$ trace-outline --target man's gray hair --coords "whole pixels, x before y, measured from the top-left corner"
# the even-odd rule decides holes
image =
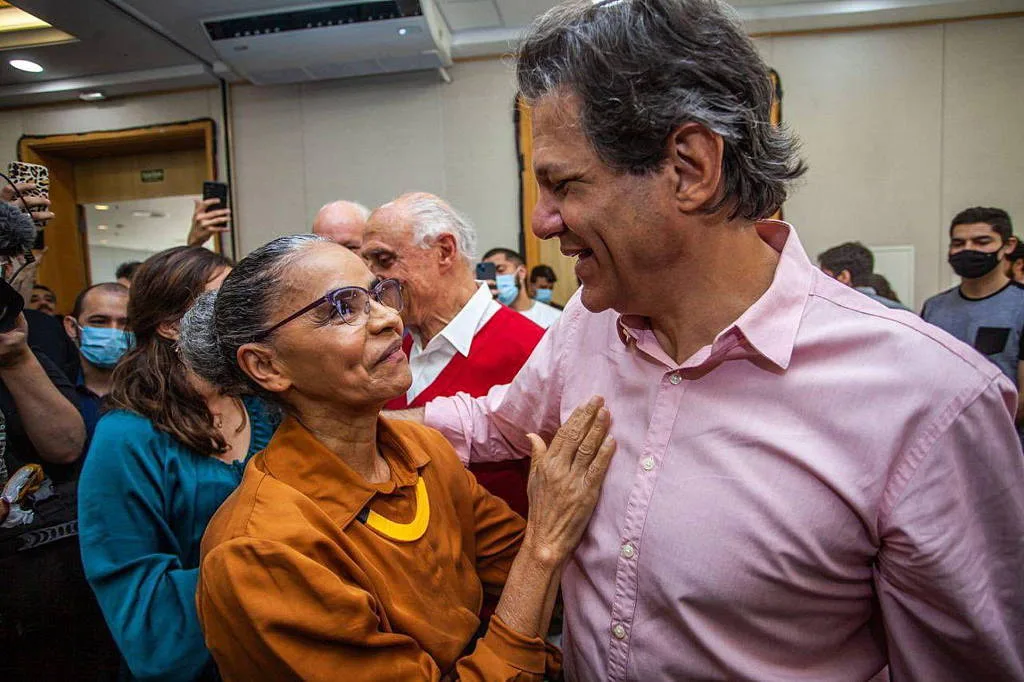
[[[423,193],[404,197],[381,207],[381,209],[391,208],[394,203],[401,203],[403,214],[409,218],[413,226],[413,240],[416,245],[425,248],[431,245],[441,234],[448,233],[454,235],[460,254],[469,262],[474,262],[477,245],[477,233],[469,219],[446,202],[438,197],[430,194]]]
[[[182,319],[178,346],[186,363],[195,373],[223,391],[225,395],[257,394],[276,402],[277,397],[262,390],[237,364],[237,351],[242,345],[254,341],[258,334],[276,322],[269,317],[284,289],[284,273],[300,252],[316,243],[332,243],[326,239],[310,233],[278,238],[255,250],[239,262],[218,290],[201,294]]]
[[[520,45],[517,57],[517,78],[520,91],[529,103],[549,94],[566,93],[579,97],[582,129],[599,157],[612,169],[637,175],[649,174],[665,164],[669,135],[686,122],[700,123],[723,138],[723,197],[709,212],[728,206],[732,215],[754,220],[771,216],[785,201],[790,183],[806,171],[795,139],[788,130],[770,123],[773,92],[768,69],[731,9],[717,0],[571,0],[552,9],[537,20]]]

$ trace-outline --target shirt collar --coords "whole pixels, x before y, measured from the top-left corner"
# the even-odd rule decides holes
[[[870,286],[858,286],[853,288],[860,292],[871,295],[878,295],[876,289]]]
[[[90,397],[100,398],[100,396],[87,387],[85,382],[84,373],[80,370],[77,376],[75,387],[80,394]]]
[[[807,256],[792,226],[781,221],[765,220],[755,224],[760,238],[780,254],[773,280],[768,290],[733,323],[720,332],[710,347],[703,349],[685,363],[684,367],[699,366],[716,359],[721,360],[744,356],[743,352],[736,352],[739,345],[784,370],[788,368],[800,323],[810,291],[814,268]],[[668,359],[651,330],[647,318],[623,314],[618,320],[619,337],[625,345],[633,344],[664,362]]]
[[[500,306],[492,297],[489,287],[485,283],[480,283],[478,289],[451,321],[440,331],[436,338],[442,338],[448,341],[462,356],[468,357],[472,344],[473,339],[478,331],[489,318],[489,313]],[[414,341],[417,346],[421,346],[421,340],[419,334],[413,330]],[[424,351],[430,350],[435,341],[431,339]]]
[[[398,488],[414,486],[419,476],[419,470],[430,461],[430,456],[417,448],[411,452],[404,447],[386,419],[378,420],[378,443],[391,471],[391,479],[379,484],[369,483],[326,447],[296,419],[289,416],[280,425],[262,455],[267,472],[276,479],[288,485],[312,500],[343,528],[378,494],[391,494]]]

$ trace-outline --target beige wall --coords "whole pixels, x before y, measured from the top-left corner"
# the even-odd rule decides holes
[[[784,90],[784,119],[800,135],[811,170],[785,208],[811,256],[843,240],[858,239],[872,246],[913,244],[916,251],[916,306],[953,280],[945,259],[946,229],[954,212],[971,204],[1005,206],[1024,232],[1024,59],[1024,17],[913,27],[757,39],[766,59],[780,72]],[[450,85],[431,73],[270,88],[243,86],[233,88],[236,199],[243,254],[276,235],[307,230],[319,205],[345,197],[375,206],[407,190],[426,190],[441,194],[469,215],[480,231],[480,248],[518,244],[518,181],[512,113],[513,84],[508,62],[492,60],[455,64]],[[13,157],[16,140],[23,133],[56,133],[117,128],[218,115],[220,94],[212,90],[114,101],[98,105],[70,105],[0,113],[0,147]]]
[[[234,141],[243,250],[249,250],[277,235],[306,230],[320,205],[341,198],[359,201],[373,208],[406,191],[422,190],[440,194],[469,216],[478,229],[481,252],[493,246],[518,246],[518,176],[512,115],[514,91],[511,69],[501,60],[459,63],[452,70],[453,83],[446,84],[434,73],[269,88],[243,87],[234,88]]]
[[[784,119],[800,136],[811,171],[785,208],[786,218],[796,225],[810,256],[842,241],[857,239],[873,246],[914,245],[917,309],[928,296],[950,285],[954,278],[945,260],[949,220],[962,208],[979,204],[1005,207],[1018,222],[1018,232],[1024,232],[1024,88],[1024,17],[869,31],[759,39],[759,47],[782,77]]]

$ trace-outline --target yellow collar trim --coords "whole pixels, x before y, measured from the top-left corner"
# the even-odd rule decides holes
[[[425,533],[429,522],[430,512],[429,499],[425,484],[422,477],[418,477],[415,490],[416,512],[414,519],[408,523],[396,523],[371,510],[368,513],[365,524],[382,535],[391,539],[402,542],[411,542],[420,539]]]

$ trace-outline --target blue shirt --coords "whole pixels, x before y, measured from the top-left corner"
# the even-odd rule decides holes
[[[858,291],[889,308],[903,310],[910,312],[912,312],[908,307],[897,301],[879,295],[873,287],[866,286],[853,287]]]
[[[83,451],[87,453],[95,429],[101,415],[101,410],[103,398],[92,391],[85,384],[84,376],[79,373],[75,387],[79,400],[79,409],[84,421],[86,433],[86,440]]]
[[[99,420],[79,483],[79,533],[85,575],[97,597],[109,627],[134,680],[185,681],[201,679],[216,673],[211,657],[205,646],[195,606],[201,539],[211,517],[241,480],[245,462],[226,463],[214,457],[197,453],[168,434],[157,430],[150,420],[131,412],[116,410],[107,413]],[[245,461],[267,445],[279,420],[259,399],[247,399],[245,403],[251,424],[251,443]]]

